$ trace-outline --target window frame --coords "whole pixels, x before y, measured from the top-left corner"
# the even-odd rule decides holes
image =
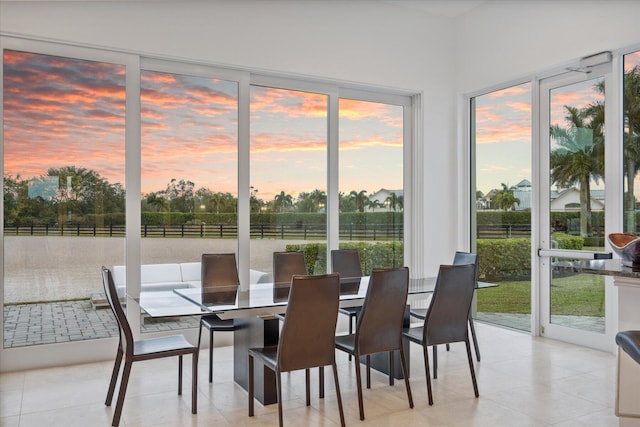
[[[190,74],[238,81],[238,264],[241,283],[246,287],[249,282],[249,246],[250,242],[249,211],[249,90],[251,85],[271,86],[286,89],[309,91],[328,95],[327,212],[327,252],[338,247],[339,238],[338,227],[338,102],[341,97],[365,101],[378,102],[403,106],[404,136],[404,168],[403,172],[404,204],[404,264],[412,268],[412,277],[423,277],[424,262],[417,257],[423,237],[423,221],[418,219],[416,209],[422,206],[422,191],[413,183],[422,182],[422,149],[418,142],[422,140],[422,94],[417,91],[370,86],[363,84],[280,73],[269,74],[255,70],[229,67],[200,62],[146,55],[141,52],[128,52],[85,45],[4,35],[0,35],[0,50],[8,49],[125,65],[125,187],[126,191],[125,210],[126,231],[125,248],[126,278],[128,286],[127,314],[136,338],[140,336],[140,324],[139,307],[134,299],[140,295],[141,229],[141,129],[140,74],[143,69]],[[37,356],[42,345],[11,348],[0,347],[0,371],[59,364],[103,359],[105,353],[112,351],[112,338],[54,344],[45,344],[49,357],[45,363]],[[4,264],[0,257],[0,305],[4,306]],[[3,74],[0,68],[0,118],[2,113]],[[4,134],[0,131],[0,155],[4,156]],[[0,217],[4,221],[3,200],[0,200]],[[0,336],[4,333],[3,319],[0,319]],[[79,353],[67,351],[71,347],[82,349]],[[0,238],[4,243],[4,226],[0,231]],[[4,177],[4,163],[0,168]],[[414,175],[414,171],[419,171],[420,177]]]

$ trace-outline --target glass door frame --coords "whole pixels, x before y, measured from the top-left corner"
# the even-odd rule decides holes
[[[549,93],[551,89],[565,86],[600,77],[604,78],[606,89],[605,114],[607,118],[605,122],[606,141],[605,146],[605,235],[622,227],[622,177],[618,175],[622,168],[622,147],[620,135],[619,103],[620,79],[616,80],[616,70],[620,67],[618,59],[616,66],[593,70],[589,73],[572,71],[558,76],[552,76],[535,82],[533,94],[534,98],[534,148],[533,174],[534,196],[538,199],[532,214],[532,222],[538,230],[532,230],[533,243],[532,260],[532,307],[532,334],[612,352],[615,348],[614,334],[617,329],[617,295],[611,277],[605,277],[605,333],[597,333],[561,326],[550,322],[551,299],[550,294],[551,275],[550,256],[567,256],[562,250],[552,250],[550,242],[550,202],[549,197],[550,185],[549,152]],[[612,250],[605,241],[605,252]],[[589,253],[585,250],[585,256],[589,258]]]

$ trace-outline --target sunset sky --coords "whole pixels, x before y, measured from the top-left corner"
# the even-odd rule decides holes
[[[499,90],[476,98],[476,172],[477,188],[485,194],[492,189],[500,189],[502,183],[512,186],[524,179],[531,181],[531,163],[532,159],[531,130],[531,83],[521,85]],[[550,124],[566,127],[566,105],[581,108],[598,101],[603,101],[604,97],[596,92],[593,86],[602,79],[598,78],[551,90],[550,98]],[[551,149],[555,149],[555,143],[551,141]],[[594,184],[593,188],[599,187]]]
[[[4,55],[4,174],[28,178],[45,174],[47,169],[72,165],[95,170],[110,181],[124,184],[125,66],[5,50]],[[197,188],[206,187],[214,191],[237,193],[237,83],[228,81],[143,70],[141,76],[142,134],[142,193],[163,190],[172,178],[192,180]],[[259,190],[258,197],[269,201],[279,190],[297,196],[301,191],[326,190],[327,96],[319,94],[252,86],[250,110],[251,185]],[[340,99],[340,191],[365,190],[371,193],[381,188],[402,189],[402,108],[391,105]],[[513,185],[523,179],[531,179],[531,85],[527,83],[476,97],[476,109],[477,187],[485,193],[503,183]],[[593,80],[552,92],[551,123],[564,124],[564,105],[582,106],[594,101]],[[640,63],[640,53],[625,56],[625,71]]]
[[[125,69],[119,65],[25,53],[6,50],[4,54],[4,113],[5,175],[28,178],[45,174],[47,169],[71,165],[95,170],[111,182],[124,183]],[[194,181],[196,189],[206,187],[214,191],[237,193],[237,82],[143,70],[141,74],[142,154],[142,193],[165,189],[172,178]],[[282,190],[295,196],[302,191],[326,190],[327,97],[323,95],[252,86],[251,91],[250,141],[251,159],[251,185],[259,190],[258,197],[268,200]],[[402,189],[402,107],[358,101],[340,100],[341,191],[366,190],[371,193],[381,188]]]

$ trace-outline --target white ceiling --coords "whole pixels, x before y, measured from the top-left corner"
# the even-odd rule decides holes
[[[453,18],[462,15],[480,5],[487,2],[489,0],[382,0],[386,3],[421,11],[437,15]]]

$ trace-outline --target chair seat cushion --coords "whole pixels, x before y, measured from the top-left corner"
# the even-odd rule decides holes
[[[175,352],[179,353],[182,352],[186,354],[197,350],[197,347],[193,345],[182,335],[173,335],[164,337],[152,338],[140,340],[134,342],[134,356],[141,356],[169,352]]]
[[[403,331],[403,335],[406,337],[411,341],[417,343],[421,344],[423,337],[423,327],[421,326],[422,327],[404,328]]]
[[[277,363],[277,356],[278,346],[267,346],[269,347],[257,348],[249,348],[248,353],[256,358],[261,359],[264,364],[268,366],[274,371]]]
[[[616,341],[617,345],[638,363],[640,364],[640,331],[623,331],[616,334]]]
[[[426,317],[427,309],[425,308],[416,308],[410,310],[410,315],[418,319],[424,320]]]
[[[335,346],[340,350],[347,352],[347,353],[354,354],[355,350],[355,334],[351,334],[347,335],[339,335],[335,337]]]
[[[346,315],[353,316],[357,316],[360,312],[362,308],[362,306],[358,306],[354,307],[344,307],[339,309],[339,312]]]
[[[210,315],[202,316],[201,321],[203,326],[209,329],[213,329],[215,331],[233,331],[237,329],[233,319],[222,320],[216,314]]]

